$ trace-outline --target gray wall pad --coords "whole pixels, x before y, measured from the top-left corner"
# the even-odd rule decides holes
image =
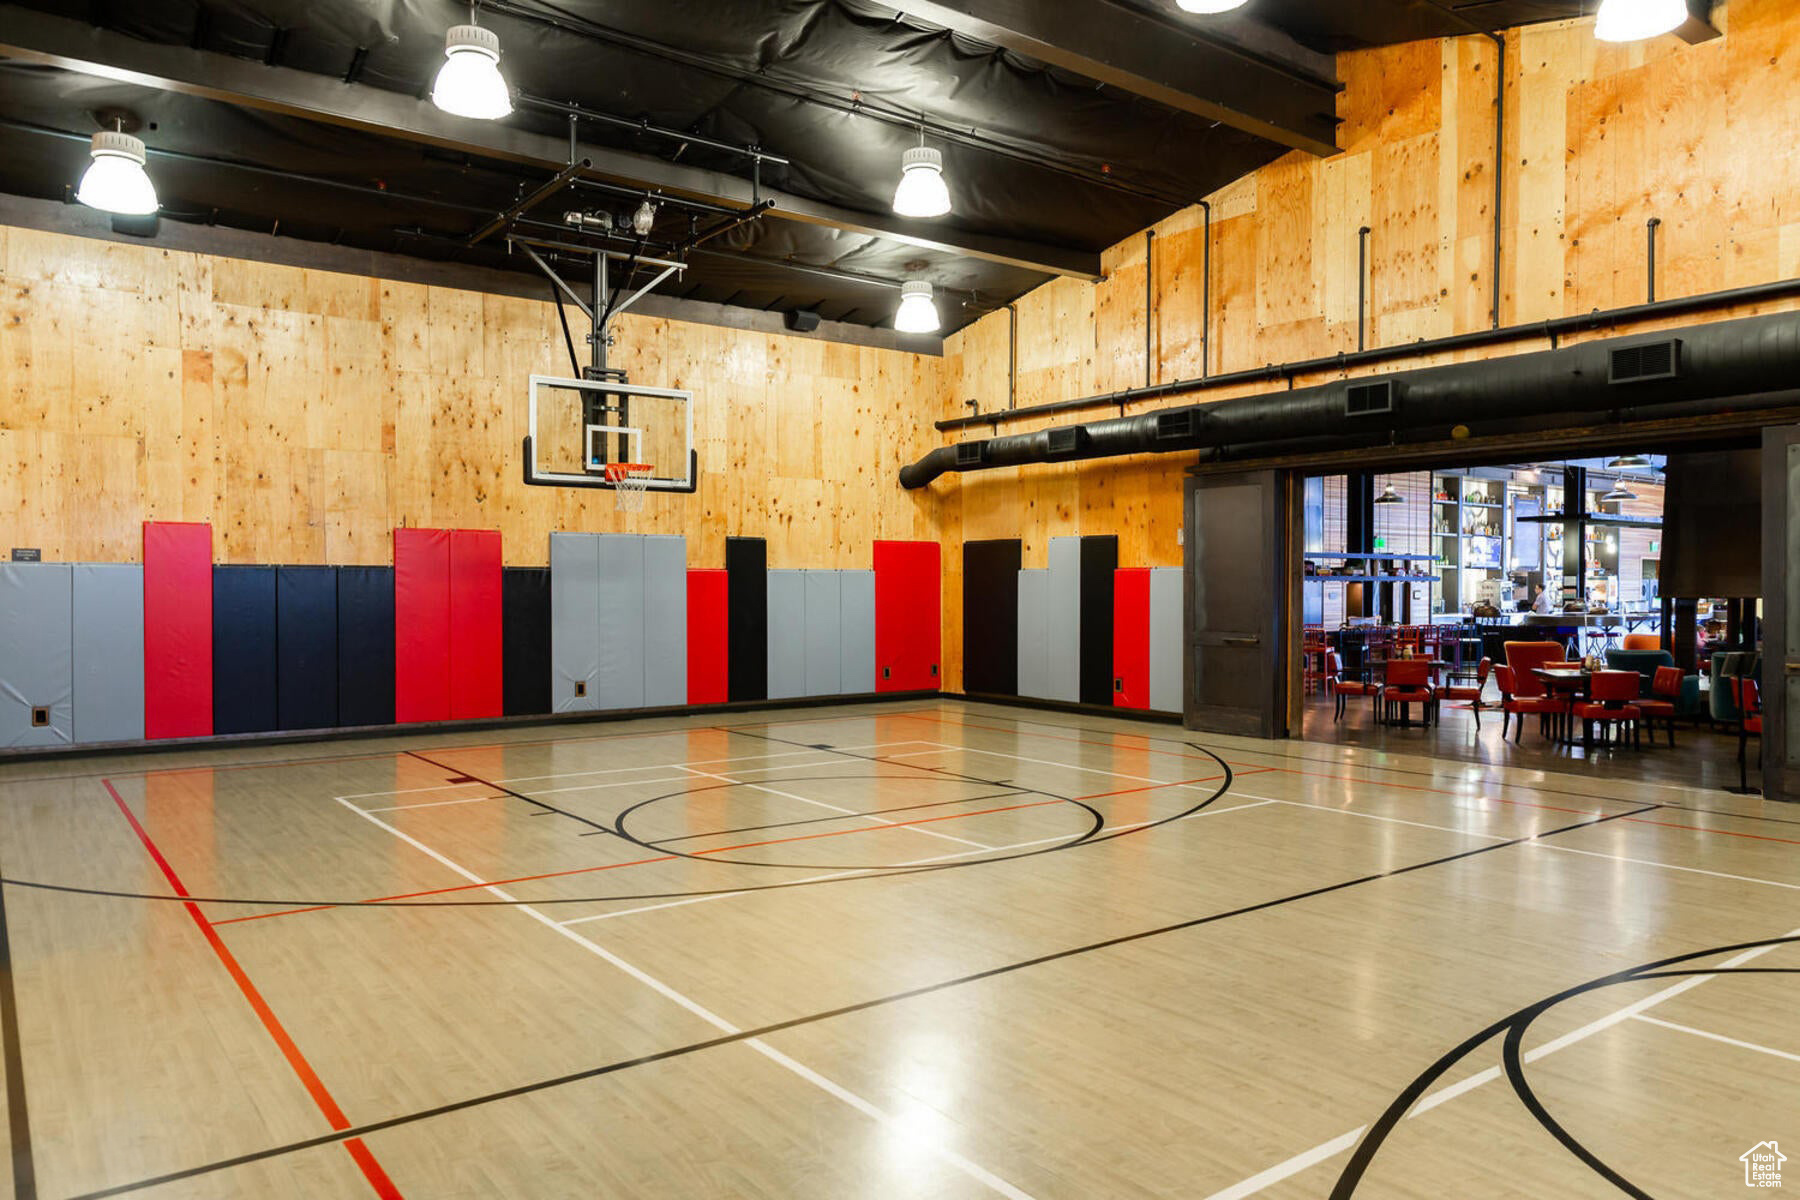
[[[805,642],[805,683],[807,696],[826,696],[843,694],[840,671],[841,649],[841,589],[838,571],[809,570],[805,572],[804,630]]]
[[[768,668],[768,699],[802,698],[806,694],[805,635],[805,572],[794,570],[772,570],[767,573],[768,587],[767,642]]]
[[[73,741],[73,679],[72,568],[67,564],[0,564],[0,746],[31,747],[66,745]],[[33,725],[34,709],[44,709],[46,725]]]
[[[145,737],[143,618],[143,579],[141,566],[122,564],[78,564],[73,567],[73,737],[80,744],[140,740]]]
[[[1184,629],[1182,568],[1152,568],[1150,583],[1150,684],[1149,705],[1153,711],[1183,713],[1182,676]]]
[[[594,711],[599,707],[598,683],[600,671],[598,535],[554,533],[550,535],[552,672],[552,703],[555,712]],[[578,685],[585,691],[585,695],[576,695]]]
[[[687,548],[685,538],[678,536],[646,536],[644,540],[644,703],[648,706],[679,706],[687,704]]]
[[[1049,698],[1051,683],[1049,676],[1049,604],[1050,572],[1041,570],[1021,570],[1019,574],[1017,631],[1018,641],[1018,695],[1030,698]]]
[[[840,594],[840,685],[842,694],[855,695],[870,694],[876,692],[875,651],[875,573],[871,570],[847,570],[839,573]]]
[[[600,666],[598,686],[600,707],[604,710],[641,708],[645,703],[645,556],[643,535],[599,535],[599,628]]]
[[[1048,549],[1049,566],[1047,668],[1047,693],[1044,698],[1076,704],[1081,700],[1081,542],[1079,538],[1050,538]]]

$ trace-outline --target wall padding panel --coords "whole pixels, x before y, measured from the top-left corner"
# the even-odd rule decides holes
[[[1021,695],[1018,623],[1019,609],[1018,592],[1023,542],[1013,539],[969,542],[964,544],[963,597],[964,689],[966,693],[1006,696]]]
[[[396,644],[395,635],[395,573],[392,567],[345,567],[338,568],[337,637],[337,723],[341,726],[381,725],[395,723]]]
[[[502,540],[497,530],[455,530],[451,531],[449,560],[450,626],[447,649],[449,665],[449,714],[452,719],[494,718],[502,715],[504,706]]]
[[[0,747],[64,746],[73,742],[74,655],[72,569],[68,564],[0,563]]]
[[[149,739],[200,737],[213,733],[213,660],[211,528],[207,523],[146,522],[143,528],[145,735]]]
[[[806,693],[805,572],[796,570],[774,570],[766,572],[767,651],[767,698],[771,700],[804,697]]]
[[[1047,692],[1041,698],[1077,704],[1082,698],[1082,595],[1081,538],[1068,537],[1049,539],[1048,644]]]
[[[280,728],[277,697],[277,575],[275,566],[223,565],[213,567],[213,733],[222,734],[269,732]]]
[[[688,703],[687,676],[687,550],[684,536],[646,536],[644,540],[644,623],[643,627],[644,667],[644,705],[652,707],[681,706]]]
[[[804,616],[805,694],[809,696],[828,696],[842,694],[841,665],[841,586],[838,572],[831,570],[809,570],[804,572]]]
[[[644,537],[640,535],[597,535],[599,544],[598,560],[600,669],[598,679],[599,707],[604,710],[642,708],[645,702],[644,585]]]
[[[326,729],[337,725],[338,698],[337,693],[337,581],[335,568],[315,566],[284,566],[277,568],[277,728],[284,730]]]
[[[395,719],[401,723],[440,721],[450,718],[450,532],[445,530],[402,528],[394,530],[395,636]]]
[[[760,538],[726,538],[726,568],[729,578],[728,610],[729,628],[729,698],[733,701],[756,701],[768,698],[768,614],[767,549],[765,540]]]
[[[124,564],[78,564],[73,569],[74,738],[79,744],[141,740],[145,737],[144,676],[143,571],[140,566]]]
[[[1149,706],[1153,711],[1180,713],[1184,711],[1183,684],[1184,631],[1185,617],[1183,602],[1183,567],[1151,569],[1149,630],[1150,644],[1150,677]]]
[[[1081,592],[1080,701],[1092,705],[1112,705],[1114,701],[1114,625],[1115,579],[1119,558],[1119,542],[1115,535],[1081,537]]]
[[[1051,575],[1048,570],[1037,569],[1018,571],[1016,624],[1017,634],[1017,672],[1018,696],[1031,698],[1049,698],[1053,687],[1050,668],[1050,601]]]
[[[868,695],[876,692],[875,647],[875,573],[871,570],[846,570],[838,573],[841,592],[840,615],[840,692],[847,695]]]
[[[550,535],[552,674],[552,704],[555,712],[595,711],[599,708],[600,644],[599,544],[597,535],[554,533]]]
[[[1118,707],[1141,710],[1149,708],[1150,680],[1150,571],[1146,568],[1118,569],[1114,576],[1114,618],[1112,630],[1112,673],[1114,678],[1113,703]]]
[[[688,703],[692,705],[722,704],[729,700],[729,573],[723,570],[695,569],[687,574],[688,632]]]
[[[941,547],[935,542],[877,541],[874,546],[873,563],[876,576],[876,607],[877,691],[934,691],[940,687],[941,605]]]
[[[503,576],[503,625],[504,715],[513,716],[546,714],[552,711],[551,574],[546,568],[505,568]]]

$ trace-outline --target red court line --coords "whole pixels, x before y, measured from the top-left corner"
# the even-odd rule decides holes
[[[1800,840],[1780,838],[1766,835],[1758,835],[1671,822],[1651,820],[1647,818],[1630,817],[1622,819],[1635,823],[1647,824],[1745,839],[1766,841],[1800,846]]]
[[[274,1041],[334,1131],[345,1131],[353,1126],[254,984],[199,908],[191,899],[183,905]],[[192,895],[108,778],[101,781],[176,895],[185,897]],[[386,1200],[401,1200],[402,1195],[360,1137],[347,1140],[344,1145],[377,1195]]]
[[[1095,800],[1142,793],[1167,788],[1185,786],[1208,782],[1215,782],[1226,778],[1220,774],[1196,779],[1154,784],[1104,793],[1075,797],[1077,801]],[[1263,768],[1241,774],[1261,773],[1269,768]]]

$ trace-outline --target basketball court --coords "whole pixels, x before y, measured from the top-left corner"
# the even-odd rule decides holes
[[[1520,1195],[1605,1195],[1613,1174],[1654,1195],[1719,1195],[1796,1096],[1789,974],[1800,967],[1796,820],[1714,792],[1620,784],[946,702],[342,743],[14,765],[4,768],[7,1097],[15,1175],[44,1195],[1170,1196],[1443,1196],[1484,1174]]]

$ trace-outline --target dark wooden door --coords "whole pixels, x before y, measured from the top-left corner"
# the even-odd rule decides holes
[[[1763,663],[1761,677],[1764,711],[1763,788],[1766,799],[1800,802],[1800,427],[1777,427],[1764,431],[1763,486]],[[1795,702],[1795,713],[1788,712],[1789,701]]]
[[[1280,654],[1288,530],[1285,514],[1285,477],[1276,471],[1198,477],[1187,480],[1186,517],[1187,646],[1185,723],[1190,729],[1265,737],[1287,736],[1288,672]]]

